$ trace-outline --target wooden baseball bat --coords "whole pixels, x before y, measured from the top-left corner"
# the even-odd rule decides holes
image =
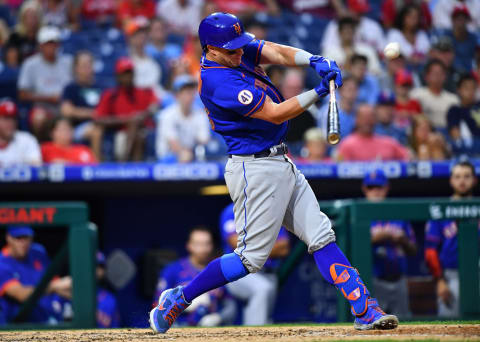
[[[334,145],[338,144],[341,138],[340,134],[339,117],[338,109],[336,100],[335,91],[335,84],[333,79],[329,81],[330,98],[328,110],[327,123],[327,140],[329,144]]]

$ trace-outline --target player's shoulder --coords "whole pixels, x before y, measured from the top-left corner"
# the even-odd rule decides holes
[[[34,256],[48,257],[46,250],[44,246],[38,243],[32,243],[30,250],[30,253]]]

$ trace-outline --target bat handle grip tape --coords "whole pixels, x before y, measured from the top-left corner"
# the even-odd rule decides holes
[[[335,84],[334,79],[330,79],[332,80],[329,80],[329,84],[330,100],[332,102],[336,101],[336,97],[335,92],[336,87]]]

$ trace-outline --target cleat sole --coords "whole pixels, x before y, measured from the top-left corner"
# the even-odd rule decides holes
[[[394,329],[398,327],[399,322],[397,317],[393,315],[385,315],[374,322],[370,324],[354,324],[354,328],[357,330],[389,330]]]

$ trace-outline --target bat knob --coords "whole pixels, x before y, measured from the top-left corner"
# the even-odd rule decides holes
[[[327,135],[327,140],[329,144],[334,145],[338,144],[340,140],[340,135],[337,133],[331,133]]]

